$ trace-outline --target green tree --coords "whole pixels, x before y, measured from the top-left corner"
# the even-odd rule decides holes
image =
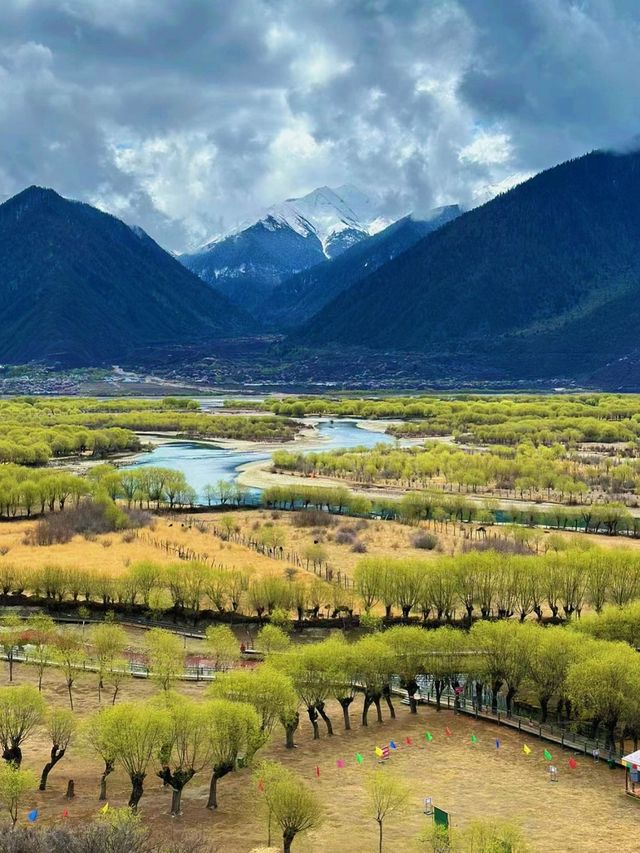
[[[209,656],[212,660],[215,670],[219,672],[225,672],[232,667],[235,662],[239,660],[241,655],[238,641],[233,632],[228,626],[209,626],[206,631],[206,635],[205,645]]]
[[[123,628],[117,624],[105,622],[94,627],[91,632],[90,641],[97,664],[97,673],[98,701],[101,702],[101,694],[104,687],[104,681],[107,674],[113,671],[116,660],[120,659],[127,644],[127,635]]]
[[[166,704],[170,722],[166,741],[162,745],[160,752],[161,768],[158,774],[163,781],[172,788],[171,816],[181,815],[181,801],[182,791],[189,781],[209,763],[211,755],[211,740],[209,736],[209,726],[210,722],[205,706],[177,694],[168,695]]]
[[[241,759],[247,765],[252,759],[254,754],[264,741],[264,736],[261,730],[260,719],[255,709],[246,703],[229,701],[224,699],[215,699],[207,702],[204,709],[209,733],[210,756],[212,771],[207,808],[213,810],[218,807],[217,794],[217,784],[219,780],[234,770]]]
[[[373,815],[378,825],[378,853],[383,853],[383,828],[385,820],[395,814],[400,813],[406,808],[410,793],[410,789],[403,781],[380,770],[376,770],[367,781],[366,788],[368,797],[367,802],[367,812]]]
[[[290,853],[293,841],[298,834],[318,828],[322,822],[322,813],[320,805],[316,797],[301,780],[294,776],[289,774],[268,782],[271,811],[274,819],[282,832],[283,844],[283,853]]]
[[[122,767],[129,777],[132,787],[128,806],[135,811],[144,792],[144,782],[149,766],[169,739],[170,721],[167,711],[144,704],[123,704],[100,710],[102,731],[101,738],[108,754]]]
[[[166,630],[158,628],[152,628],[145,637],[145,644],[151,677],[156,681],[165,693],[172,689],[173,685],[184,673],[186,653],[182,639],[178,636]]]
[[[36,688],[30,685],[24,685],[10,688],[0,688],[0,745],[3,751],[2,756],[6,761],[19,767],[22,760],[22,746],[42,721],[46,708],[44,700]]]
[[[36,778],[31,771],[25,770],[14,764],[10,763],[0,766],[0,803],[6,808],[9,813],[12,824],[15,828],[20,807],[24,799],[25,795],[35,790],[37,785]]]
[[[74,733],[76,726],[74,715],[65,709],[52,709],[47,716],[45,725],[48,737],[51,743],[50,758],[43,768],[41,775],[39,787],[40,791],[45,791],[49,773],[65,755]]]

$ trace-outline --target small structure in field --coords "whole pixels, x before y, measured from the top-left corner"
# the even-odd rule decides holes
[[[622,763],[625,768],[625,791],[630,796],[640,799],[640,750],[637,750],[621,758]]]

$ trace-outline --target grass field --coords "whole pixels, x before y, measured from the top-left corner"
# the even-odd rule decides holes
[[[407,708],[398,706],[398,719],[361,728],[357,719],[359,707],[352,712],[353,732],[341,732],[337,707],[327,707],[335,719],[336,736],[312,742],[310,725],[302,718],[295,751],[284,750],[280,730],[259,756],[275,758],[301,775],[318,793],[326,813],[323,828],[293,843],[296,853],[341,853],[346,845],[351,853],[368,853],[376,848],[376,824],[365,815],[364,779],[378,765],[373,749],[393,739],[398,745],[383,770],[408,780],[413,791],[407,814],[388,823],[386,851],[427,850],[416,839],[429,820],[422,813],[423,797],[432,796],[435,804],[451,813],[454,826],[461,827],[474,818],[506,817],[521,824],[535,851],[599,852],[609,847],[621,851],[637,850],[636,834],[640,805],[624,797],[624,773],[580,755],[575,771],[568,768],[570,753],[550,746],[560,781],[550,784],[541,741],[528,740],[532,755],[522,754],[523,738],[509,730],[444,711],[420,708],[418,718],[410,716]],[[260,797],[248,769],[225,777],[219,785],[220,810],[212,814],[205,807],[209,779],[206,771],[195,777],[184,792],[182,818],[169,817],[170,792],[149,772],[141,808],[143,818],[157,839],[200,837],[211,852],[244,853],[266,842],[265,823],[260,807]],[[41,823],[83,822],[97,816],[100,763],[78,739],[50,776],[48,792],[30,795],[20,812],[20,823],[25,823],[27,810],[37,805]],[[79,719],[98,708],[95,688],[88,676],[77,683],[76,704]],[[39,773],[47,757],[47,743],[38,735],[26,744],[24,765]],[[66,706],[67,698],[60,672],[46,672],[44,694],[50,704]],[[109,803],[115,807],[125,805],[129,792],[128,781],[120,769],[109,777]],[[152,683],[135,680],[123,685],[122,700],[148,699],[154,691]],[[15,683],[34,682],[34,673],[26,666],[17,666]],[[75,781],[76,797],[70,804],[64,796],[69,778]],[[204,695],[203,684],[183,687],[190,695]],[[354,760],[357,751],[365,756],[362,766]],[[335,766],[339,757],[347,761],[344,770]],[[423,736],[427,729],[434,735],[430,743]],[[7,684],[7,675],[3,668],[0,681]],[[495,738],[500,737],[501,749],[495,748]],[[452,737],[445,737],[445,727],[450,727]],[[404,744],[407,737],[413,738],[413,745]],[[70,817],[61,817],[66,808]]]

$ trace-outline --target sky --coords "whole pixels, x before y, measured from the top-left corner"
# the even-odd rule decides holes
[[[168,250],[181,251],[260,213],[266,206],[322,186],[350,183],[379,197],[382,212],[390,218],[451,203],[473,206],[539,170],[594,149],[633,146],[640,128],[640,49],[640,0],[0,0],[0,200],[36,183],[97,206],[143,228]]]

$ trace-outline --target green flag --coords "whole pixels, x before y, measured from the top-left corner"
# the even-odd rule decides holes
[[[425,737],[430,743],[433,739],[433,735],[431,734],[432,733],[428,731],[426,732],[425,733]]]
[[[477,743],[477,738],[475,734],[472,734],[471,737],[471,741],[473,744]]]
[[[552,756],[550,752],[546,749],[544,751],[544,757],[547,761],[551,761],[552,760]]]
[[[356,761],[359,763],[357,764],[362,764],[363,762],[363,758],[362,754],[358,753],[356,753],[355,755]]]

